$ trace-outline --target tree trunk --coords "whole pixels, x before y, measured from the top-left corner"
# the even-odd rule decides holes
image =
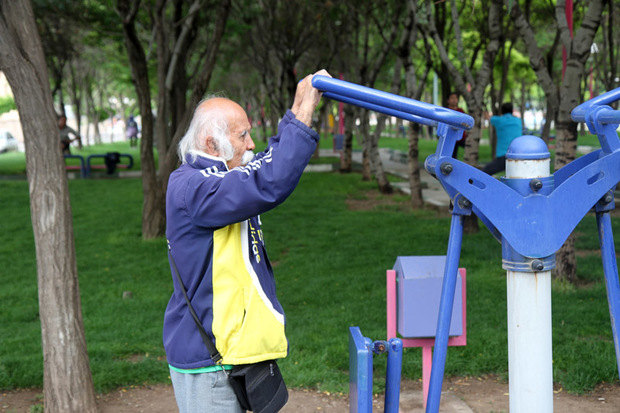
[[[488,22],[489,40],[482,61],[475,76],[470,71],[468,62],[461,61],[462,72],[454,65],[450,56],[447,51],[441,38],[432,15],[433,8],[430,0],[426,0],[428,28],[429,33],[435,42],[442,62],[447,66],[455,87],[460,94],[465,98],[470,115],[474,117],[474,128],[468,132],[468,136],[465,145],[465,160],[468,164],[476,165],[478,161],[480,134],[480,121],[481,109],[484,105],[484,94],[491,77],[494,61],[499,49],[502,32],[501,18],[502,14],[501,0],[492,0],[489,9]],[[458,26],[458,19],[452,23]],[[468,83],[471,87],[471,91],[467,88]],[[456,4],[452,2],[452,8]],[[444,5],[437,5],[438,8]]]
[[[12,88],[24,132],[29,186],[31,215],[36,248],[37,272],[44,367],[44,384],[45,412],[96,412],[96,405],[86,346],[81,309],[69,195],[66,176],[59,146],[59,137],[45,61],[30,2],[26,1],[0,2],[0,68],[5,74]]]
[[[374,133],[369,136],[370,141],[370,151],[369,156],[370,164],[370,168],[377,181],[379,191],[384,194],[389,194],[393,193],[393,188],[390,183],[385,172],[380,156],[378,144],[381,134],[385,127],[387,116],[383,115],[379,115],[377,118],[377,125]]]
[[[117,0],[117,11],[122,20],[125,43],[128,53],[132,74],[134,80],[142,122],[141,128],[140,156],[141,160],[143,199],[142,226],[142,235],[145,240],[165,235],[165,210],[164,193],[156,172],[155,162],[153,154],[153,120],[148,69],[144,50],[140,42],[135,29],[135,19],[139,1],[129,5],[129,0]]]
[[[179,162],[177,151],[177,146],[190,122],[195,108],[206,94],[215,65],[220,45],[223,38],[228,18],[232,5],[230,0],[219,1],[215,16],[208,46],[204,52],[204,57],[201,61],[200,69],[193,77],[191,88],[191,93],[187,106],[184,102],[187,94],[186,85],[175,91],[183,102],[181,106],[177,104],[176,108],[183,107],[183,113],[177,113],[174,130],[170,142],[166,141],[165,152],[160,154],[159,174],[161,185],[162,200],[164,200],[170,173],[176,168]],[[180,71],[184,66],[174,69],[171,64],[168,71]],[[165,217],[165,204],[162,203],[161,210]],[[182,42],[184,38],[179,38],[176,43]],[[184,110],[189,107],[192,110]]]
[[[343,151],[340,168],[340,172],[348,173],[352,172],[353,131],[355,124],[355,110],[354,106],[350,105],[344,105],[343,109],[344,115],[345,137],[344,135]]]
[[[529,55],[530,65],[537,77],[539,83],[545,94],[547,103],[546,120],[542,133],[542,139],[548,143],[551,120],[554,120],[560,100],[557,88],[553,80],[551,72],[552,68],[548,67],[547,60],[537,44],[534,32],[520,9],[518,2],[513,2],[510,0],[503,0],[508,7],[512,6],[510,13],[511,18],[514,24],[526,46]]]
[[[411,53],[413,46],[416,42],[418,33],[417,8],[417,3],[412,0],[407,1],[407,15],[405,21],[404,28],[397,49],[397,54],[404,71],[404,75],[406,96],[414,99],[419,100],[424,89],[421,86],[425,84],[431,67],[432,61],[428,47],[426,56],[427,60],[427,67],[419,83],[416,76],[416,69],[411,58]],[[409,179],[411,206],[415,209],[422,208],[424,204],[422,192],[422,187],[419,157],[419,139],[421,124],[410,123],[408,130],[408,154],[407,158],[408,164]]]
[[[590,53],[590,47],[600,23],[603,9],[604,0],[590,1],[583,23],[572,40],[569,36],[565,21],[564,2],[559,0],[556,7],[556,18],[561,31],[561,39],[567,50],[567,61],[565,74],[560,89],[560,104],[557,118],[556,131],[556,154],[554,166],[556,171],[574,160],[576,156],[577,136],[577,124],[570,118],[570,113],[581,101],[580,87],[584,71],[584,66]],[[576,261],[574,253],[574,237],[572,234],[556,254],[556,262],[555,277],[573,282],[576,280]]]
[[[366,109],[362,109],[362,113],[360,122],[359,135],[361,137],[363,144],[362,169],[362,180],[367,181],[372,180],[372,175],[370,159],[370,155],[372,142],[370,136],[370,127],[369,120],[370,118],[369,113]]]
[[[547,98],[547,121],[544,127],[543,134],[544,139],[548,134],[550,123],[557,111],[556,134],[556,155],[554,167],[556,171],[573,160],[576,156],[577,126],[570,118],[570,113],[575,106],[580,103],[580,87],[583,75],[584,66],[590,52],[590,47],[600,23],[603,9],[604,0],[596,0],[589,2],[581,26],[577,31],[574,38],[570,37],[565,14],[565,4],[564,0],[558,0],[556,4],[556,21],[560,35],[561,42],[567,51],[567,62],[566,69],[559,93],[552,79],[551,70],[546,61],[536,42],[534,32],[527,22],[520,9],[518,3],[510,0],[503,0],[507,5],[512,4],[511,17],[525,44],[530,56],[530,63]],[[572,281],[576,280],[576,263],[574,255],[574,239],[572,234],[556,255],[556,267],[554,277]]]
[[[502,14],[501,0],[492,0],[489,8],[488,21],[489,40],[480,66],[475,76],[470,71],[468,62],[462,60],[461,65],[463,73],[454,65],[436,28],[431,14],[432,10],[431,1],[426,1],[429,31],[437,46],[441,60],[447,66],[457,90],[466,100],[469,113],[474,119],[474,127],[469,131],[465,144],[465,162],[471,165],[476,165],[479,157],[480,121],[484,99],[484,92],[491,78],[493,65],[499,49],[502,32],[501,18]],[[475,233],[479,230],[477,217],[472,214],[464,219],[464,232],[469,233]],[[460,29],[457,30],[458,19],[454,19],[455,31],[457,37],[457,44],[461,45]],[[456,15],[455,11],[456,3],[451,1],[452,12]],[[467,86],[467,84],[471,85],[471,92]]]
[[[412,208],[417,209],[422,208],[424,204],[422,192],[422,186],[420,174],[419,157],[419,132],[421,127],[419,124],[411,123],[408,129],[408,153],[409,181],[411,193],[411,204]]]

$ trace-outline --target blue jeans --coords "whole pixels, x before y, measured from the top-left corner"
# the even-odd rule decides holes
[[[170,369],[170,374],[174,390],[176,400],[180,413],[244,413],[238,402],[235,394],[228,381],[227,374],[223,371],[193,374],[187,373],[181,373]]]

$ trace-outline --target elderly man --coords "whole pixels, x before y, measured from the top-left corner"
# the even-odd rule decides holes
[[[266,253],[259,215],[282,203],[295,188],[316,147],[319,137],[311,127],[312,115],[320,99],[319,91],[311,87],[312,74],[299,83],[292,108],[284,116],[278,128],[278,135],[272,138],[266,151],[253,156],[255,146],[250,135],[251,126],[244,110],[235,102],[222,98],[212,98],[202,102],[197,108],[187,132],[179,144],[179,154],[183,164],[170,175],[166,202],[167,218],[167,236],[171,254],[193,307],[208,335],[223,358],[223,367],[214,364],[191,315],[172,265],[174,290],[165,313],[163,337],[176,399],[180,412],[242,412],[241,408],[223,370],[238,365],[286,357],[288,348],[283,310],[277,299],[273,272]],[[316,74],[328,75],[324,70]]]

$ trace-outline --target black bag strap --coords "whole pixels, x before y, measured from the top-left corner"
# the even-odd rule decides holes
[[[171,248],[168,242],[168,254],[181,289],[183,293],[190,312],[194,320],[202,338],[215,364],[220,364],[222,357],[217,349],[213,343],[208,336],[203,326],[194,310],[192,305],[189,299],[184,285],[180,276],[175,262],[171,254]]]

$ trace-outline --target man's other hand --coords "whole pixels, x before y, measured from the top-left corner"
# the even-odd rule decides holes
[[[317,72],[313,75],[308,75],[298,84],[292,109],[291,110],[298,120],[311,127],[312,125],[312,115],[319,102],[322,93],[312,86],[312,79],[314,75],[321,75],[331,77],[331,75],[324,69]]]

